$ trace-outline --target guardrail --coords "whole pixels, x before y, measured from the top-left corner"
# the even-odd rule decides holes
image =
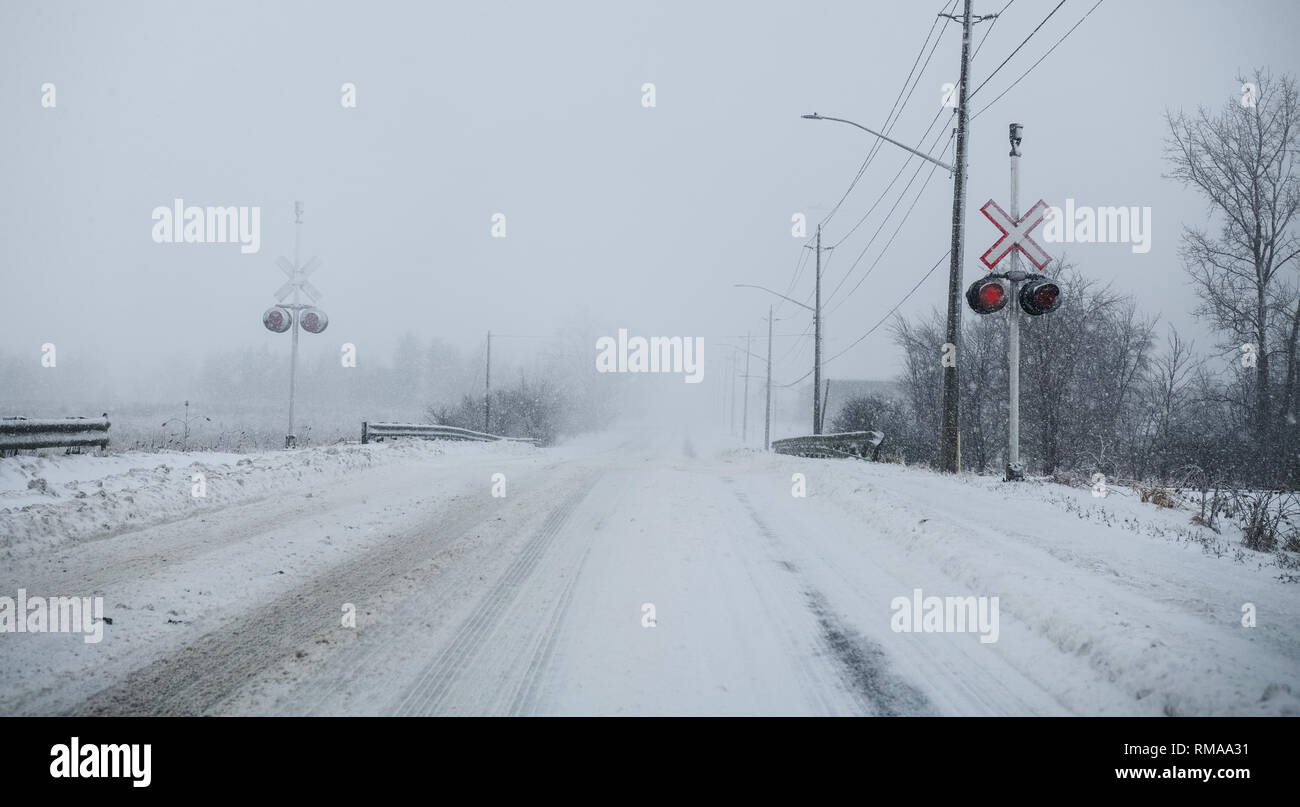
[[[46,419],[15,417],[0,418],[0,455],[13,454],[20,450],[28,450],[44,448],[80,448],[91,447],[106,448],[109,442],[108,431],[110,425],[106,413],[98,418],[72,417],[68,418]]]
[[[362,444],[394,437],[413,437],[436,440],[486,441],[504,441],[537,443],[536,438],[521,438],[496,435],[448,426],[424,424],[384,423],[362,422]]]
[[[815,435],[781,439],[771,442],[772,450],[777,453],[797,456],[830,458],[847,457],[876,460],[885,435],[878,431],[861,431],[855,432]]]

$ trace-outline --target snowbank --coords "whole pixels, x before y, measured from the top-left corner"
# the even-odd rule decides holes
[[[990,651],[1007,656],[1015,667],[1049,676],[1067,658],[1078,659],[1132,697],[1139,713],[1171,715],[1300,715],[1300,669],[1295,648],[1300,647],[1300,592],[1274,555],[1240,549],[1238,529],[1226,527],[1223,536],[1189,522],[1195,510],[1142,503],[1134,491],[1112,487],[1106,497],[1044,481],[1007,483],[993,477],[949,476],[895,465],[773,457],[787,480],[793,470],[808,474],[810,503],[830,504],[868,528],[852,532],[849,545],[832,547],[838,562],[849,568],[855,563],[889,570],[903,584],[888,596],[907,595],[913,586],[935,594],[999,596],[1004,636]],[[1092,714],[1112,713],[1078,691],[1059,695],[1072,712]],[[885,634],[882,641],[893,648],[907,640]],[[819,541],[819,530],[808,530],[811,541]]]

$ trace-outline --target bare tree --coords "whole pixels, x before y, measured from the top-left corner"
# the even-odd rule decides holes
[[[904,351],[904,371],[898,382],[909,405],[917,432],[938,433],[941,408],[942,372],[941,358],[944,341],[944,323],[937,310],[932,310],[927,318],[916,322],[910,322],[900,316],[890,324],[895,343]],[[926,445],[916,446],[908,457],[909,461],[933,462],[939,457],[931,439]],[[896,439],[892,444],[899,445]]]
[[[1283,270],[1300,262],[1300,238],[1295,231],[1300,204],[1300,178],[1296,158],[1300,144],[1300,109],[1294,77],[1284,75],[1276,80],[1268,71],[1256,70],[1252,82],[1255,94],[1232,99],[1217,116],[1203,107],[1194,115],[1166,113],[1170,133],[1165,155],[1174,168],[1169,176],[1197,189],[1207,198],[1212,216],[1220,222],[1217,236],[1196,227],[1184,227],[1181,256],[1201,299],[1200,313],[1228,338],[1233,349],[1249,344],[1255,362],[1252,394],[1245,415],[1259,457],[1277,459],[1281,446],[1293,465],[1294,426],[1297,385],[1300,381],[1297,342],[1300,337],[1300,294],[1283,276]],[[1275,396],[1274,360],[1282,362],[1286,381]]]
[[[1179,456],[1181,434],[1177,434],[1189,403],[1189,389],[1196,367],[1192,359],[1192,345],[1184,341],[1174,327],[1170,326],[1165,350],[1153,359],[1143,380],[1138,398],[1136,431],[1133,437],[1133,457],[1131,462],[1136,478],[1146,478],[1151,471],[1159,481],[1167,481],[1176,463],[1186,463],[1191,459]]]

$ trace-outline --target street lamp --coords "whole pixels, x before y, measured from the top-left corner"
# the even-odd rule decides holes
[[[793,299],[762,286],[751,284],[743,284],[739,283],[733,286],[738,287],[753,288],[766,291],[814,313],[816,310],[811,306]]]
[[[946,332],[947,343],[957,347],[960,339],[961,295],[961,267],[964,239],[966,149],[966,112],[967,54],[969,43],[969,1],[966,12],[956,153],[959,169],[853,121],[813,113],[802,115],[803,119],[841,122],[855,127],[948,170],[954,179],[954,194]],[[959,434],[958,430],[960,398],[956,361],[943,365],[943,398],[940,433],[941,469],[953,473],[960,471]]]
[[[908,151],[917,156],[946,169],[950,172],[956,171],[953,166],[936,159],[925,153],[921,152],[858,123],[845,119],[821,115],[817,113],[801,115],[802,119],[817,120],[826,120],[844,123],[854,126]]]

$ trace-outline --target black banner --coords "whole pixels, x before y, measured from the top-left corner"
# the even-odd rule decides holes
[[[571,777],[582,787],[611,777],[651,788],[684,785],[701,777],[716,785],[721,776],[740,791],[780,784],[817,790],[836,780],[868,793],[887,781],[916,783],[926,789],[978,790],[995,785],[1003,793],[1145,792],[1151,794],[1194,787],[1217,796],[1230,796],[1247,788],[1281,788],[1290,777],[1282,755],[1295,746],[1283,734],[1295,725],[1279,718],[1201,718],[1164,720],[1128,718],[747,719],[199,718],[11,718],[0,721],[0,777],[7,788],[22,787],[48,793],[87,794],[109,790],[126,797],[155,793],[216,795],[270,791],[296,795],[331,794],[341,780],[363,786],[478,786],[465,778],[491,773],[491,788]]]

